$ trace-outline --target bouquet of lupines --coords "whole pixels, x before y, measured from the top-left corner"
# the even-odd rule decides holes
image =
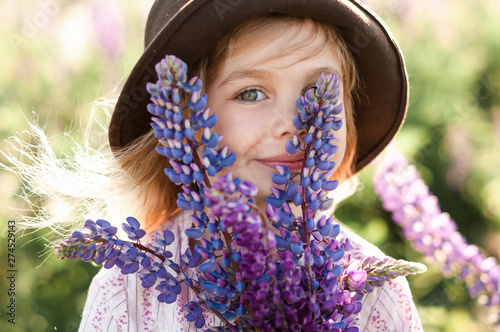
[[[253,202],[258,190],[251,182],[234,178],[229,171],[218,177],[218,173],[232,165],[236,158],[234,153],[227,154],[227,147],[219,148],[220,137],[210,129],[217,123],[217,116],[207,108],[207,95],[201,93],[202,83],[198,78],[187,79],[187,65],[173,56],[168,56],[155,66],[160,80],[147,86],[152,102],[147,109],[153,116],[152,128],[161,145],[156,151],[170,160],[171,167],[164,170],[171,181],[183,187],[176,204],[183,210],[191,211],[193,227],[185,230],[186,236],[195,241],[194,250],[187,249],[179,261],[174,261],[168,248],[175,236],[169,229],[157,233],[154,243],[143,245],[139,240],[146,235],[135,218],[129,217],[123,227],[129,238],[127,242],[116,236],[117,229],[104,220],[85,221],[86,230],[74,232],[72,236],[57,247],[58,256],[103,263],[105,268],[118,267],[123,274],[138,273],[144,288],[155,287],[160,293],[159,302],[173,303],[181,292],[182,283],[194,291],[196,299],[184,305],[187,320],[193,322],[198,329],[205,326],[204,311],[210,311],[219,318],[221,326],[211,327],[206,331],[359,331],[353,324],[355,315],[361,311],[361,297],[392,278],[426,270],[421,264],[385,259],[367,258],[362,262],[352,261],[349,252],[353,248],[348,238],[336,239],[341,227],[323,212],[332,207],[333,201],[327,194],[338,186],[337,180],[330,180],[336,163],[330,161],[337,149],[334,133],[342,127],[342,105],[339,100],[340,85],[336,74],[321,74],[315,89],[309,89],[297,102],[298,113],[294,120],[294,128],[307,134],[300,139],[295,135],[285,148],[289,154],[304,153],[304,168],[295,175],[287,166],[278,166],[272,180],[275,185],[263,212]]]
[[[404,236],[411,242],[413,247],[424,255],[429,263],[439,266],[444,276],[448,278],[456,277],[458,281],[466,284],[471,297],[478,299],[480,304],[487,309],[491,323],[500,329],[500,267],[494,257],[487,257],[474,245],[469,245],[464,237],[457,229],[457,225],[451,218],[449,214],[442,212],[439,206],[437,197],[431,194],[415,167],[393,146],[379,167],[375,175],[375,188],[381,199],[386,210],[392,213],[392,218],[402,229]]]

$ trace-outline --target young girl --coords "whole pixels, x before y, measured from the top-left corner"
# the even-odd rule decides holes
[[[221,143],[237,154],[237,160],[230,169],[236,177],[252,181],[258,188],[257,205],[263,206],[272,186],[271,177],[277,165],[287,165],[293,170],[301,169],[303,156],[286,154],[285,145],[295,134],[302,138],[305,134],[295,130],[291,121],[297,112],[295,101],[314,84],[321,72],[337,73],[341,81],[344,125],[339,132],[339,149],[334,159],[336,166],[334,177],[342,183],[348,183],[352,176],[376,157],[394,136],[402,123],[407,107],[407,77],[402,56],[396,43],[383,24],[370,10],[356,0],[344,1],[258,0],[252,1],[210,0],[172,1],[158,0],[154,4],[147,22],[145,40],[147,47],[124,86],[110,123],[109,140],[118,167],[112,181],[128,193],[116,199],[124,208],[113,216],[115,220],[131,215],[136,216],[149,231],[168,228],[174,232],[176,241],[169,247],[177,260],[190,244],[183,231],[191,226],[189,214],[178,210],[175,202],[180,189],[165,176],[164,169],[169,162],[154,151],[158,143],[150,128],[150,115],[146,109],[150,99],[145,88],[147,83],[156,81],[155,65],[167,54],[173,54],[187,63],[190,69],[188,77],[199,76],[203,81],[211,112],[218,115],[219,120],[214,130],[224,137]],[[195,296],[186,287],[176,303],[170,304],[158,303],[156,289],[143,289],[137,274],[122,276],[118,268],[101,270],[94,278],[89,291],[80,326],[80,331],[193,331],[195,326],[185,320],[181,307]],[[364,297],[362,311],[357,315],[356,324],[363,331],[420,331],[421,326],[406,279],[398,278]],[[353,257],[359,261],[368,256],[384,257],[382,251],[344,228],[340,236],[349,238],[354,246]],[[207,314],[207,327],[217,323],[216,317]]]

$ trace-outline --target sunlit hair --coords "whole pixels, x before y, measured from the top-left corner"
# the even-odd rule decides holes
[[[117,202],[113,200],[115,185],[112,181],[112,169],[116,168],[107,140],[107,123],[110,116],[109,111],[116,102],[110,99],[95,102],[87,127],[77,132],[67,132],[49,139],[44,128],[40,127],[36,114],[29,124],[29,128],[16,136],[10,138],[0,152],[7,161],[5,164],[0,163],[0,169],[11,172],[17,176],[23,185],[17,195],[19,199],[12,207],[17,213],[16,224],[23,233],[31,233],[43,228],[49,228],[53,231],[44,236],[48,241],[67,237],[72,230],[83,227],[83,218],[91,218],[106,217],[108,210]],[[65,152],[62,154],[54,148],[59,141],[64,141]],[[79,145],[75,136],[81,136],[84,143]],[[124,173],[123,170],[116,171]]]
[[[25,198],[30,202],[30,196],[45,197],[53,201],[66,201],[73,211],[79,210],[71,216],[54,216],[43,208],[38,210],[38,215],[25,218],[24,227],[52,227],[62,238],[69,233],[69,229],[80,228],[84,217],[98,218],[103,217],[116,224],[123,222],[125,217],[132,215],[138,218],[148,231],[158,227],[178,211],[176,204],[177,195],[181,188],[171,182],[164,173],[164,168],[169,166],[168,160],[155,152],[155,147],[159,144],[152,131],[136,139],[113,157],[103,138],[96,149],[89,148],[87,141],[82,145],[75,148],[75,155],[60,163],[40,127],[32,126],[32,135],[38,142],[36,146],[21,142],[18,150],[31,159],[31,164],[10,158],[15,171],[24,182],[31,184]],[[190,68],[189,77],[197,76],[203,79],[205,92],[209,89],[224,62],[237,47],[244,47],[245,41],[257,37],[262,33],[280,35],[294,24],[302,28],[309,24],[314,26],[312,38],[326,38],[324,45],[336,53],[341,61],[342,79],[347,131],[346,151],[342,162],[333,177],[347,184],[352,177],[355,160],[356,132],[353,107],[357,83],[357,75],[354,61],[337,28],[325,23],[320,23],[307,19],[273,14],[265,17],[255,19],[243,24],[219,42],[216,47]],[[279,56],[280,52],[292,52],[294,48],[300,46],[289,43],[284,50],[278,50],[268,57]],[[101,135],[107,132],[105,126],[99,125]],[[339,196],[348,196],[352,190],[348,190]],[[336,190],[334,195],[339,195],[340,190]]]

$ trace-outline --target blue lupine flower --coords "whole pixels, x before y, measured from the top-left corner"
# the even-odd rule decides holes
[[[123,224],[123,228],[124,230],[127,234],[130,240],[137,240],[145,236],[146,232],[144,230],[140,229],[140,225],[138,221],[134,218],[129,216],[126,220],[128,224]]]
[[[333,200],[326,194],[338,186],[338,181],[330,179],[335,165],[331,160],[337,150],[334,132],[342,126],[339,79],[336,74],[322,74],[315,85],[296,101],[298,113],[292,122],[295,128],[306,133],[305,137],[293,136],[285,147],[289,154],[303,153],[306,167],[295,175],[287,166],[278,166],[272,180],[276,186],[268,198],[265,211],[259,211],[253,203],[258,189],[248,180],[233,179],[231,172],[212,180],[218,173],[235,162],[236,153],[228,153],[228,147],[219,148],[220,138],[212,129],[217,124],[217,116],[207,108],[207,95],[202,93],[202,81],[195,77],[188,80],[186,64],[172,56],[166,56],[156,67],[158,82],[146,86],[152,101],[146,109],[153,115],[151,126],[161,146],[156,149],[159,154],[168,158],[171,166],[165,169],[165,174],[173,182],[182,186],[176,202],[181,209],[194,212],[191,219],[193,227],[185,230],[186,237],[200,241],[192,250],[188,247],[176,263],[167,247],[174,242],[174,235],[169,229],[157,233],[153,243],[145,246],[138,241],[145,235],[137,219],[129,217],[122,226],[132,243],[116,238],[116,228],[105,220],[85,221],[85,230],[76,232],[57,247],[59,257],[80,258],[104,264],[105,268],[119,267],[122,274],[137,273],[144,288],[154,287],[160,292],[158,302],[174,303],[184,286],[193,288],[198,298],[184,305],[185,319],[201,329],[205,324],[202,307],[215,314],[225,326],[210,328],[219,331],[240,331],[258,328],[264,331],[306,330],[311,331],[356,331],[351,316],[361,310],[360,296],[396,276],[415,272],[414,265],[374,259],[367,260],[361,265],[351,264],[347,252],[353,248],[348,239],[336,240],[341,228],[334,220],[316,212],[331,209]],[[292,213],[292,204],[302,210],[297,216]],[[184,103],[180,96],[188,96]]]

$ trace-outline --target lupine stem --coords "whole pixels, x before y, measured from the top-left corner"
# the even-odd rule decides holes
[[[303,223],[305,235],[306,245],[308,247],[310,247],[310,232],[307,230],[306,225],[307,220],[306,219],[307,206],[305,189],[303,193],[301,208],[302,210]],[[311,148],[311,144],[307,144],[307,146],[305,147],[303,164],[302,169],[306,169],[306,160]],[[302,181],[303,177],[303,172],[301,172],[300,174],[300,178]],[[308,172],[311,174],[311,171]]]
[[[196,164],[199,165],[203,165],[203,164],[198,154],[197,148],[193,142],[189,141],[188,141],[190,146],[193,150],[193,158]],[[205,168],[204,167],[200,167],[201,170],[204,177],[204,183],[207,188],[212,188],[208,175]]]
[[[145,251],[153,255],[161,260],[161,263],[163,263],[165,262],[165,258],[163,255],[159,255],[154,252],[154,251],[149,248],[146,247],[139,243],[133,243],[134,247],[138,248],[137,249]]]

